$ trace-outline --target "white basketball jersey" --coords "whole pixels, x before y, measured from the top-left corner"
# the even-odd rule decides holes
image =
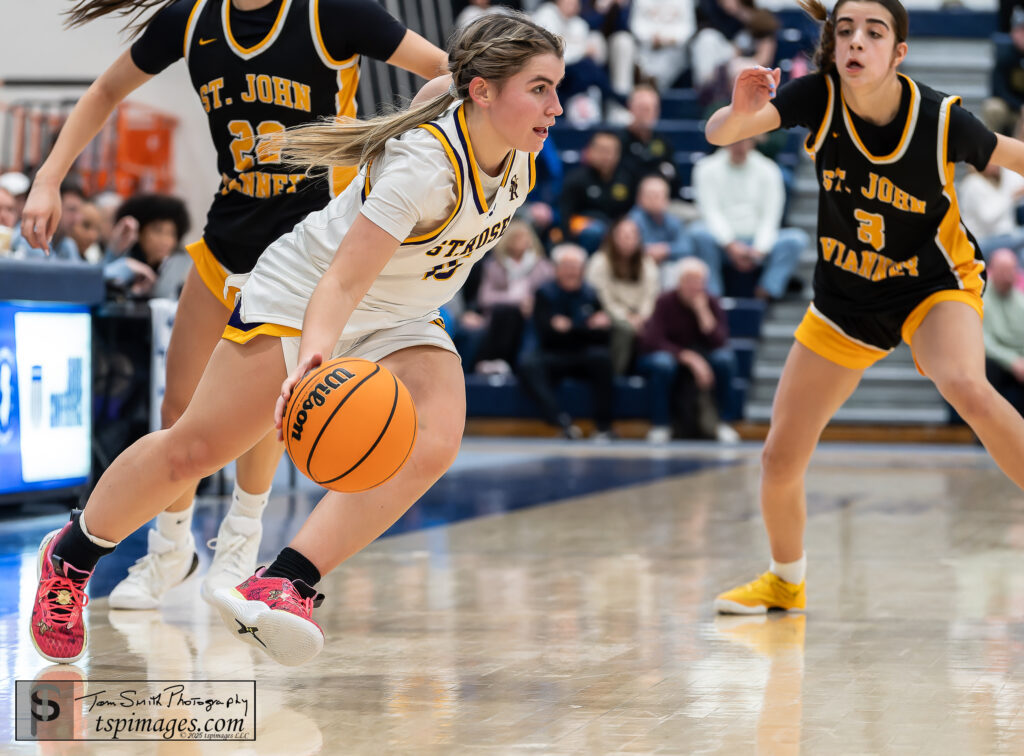
[[[420,126],[434,136],[445,152],[455,176],[456,200],[449,216],[436,229],[405,239],[361,300],[341,335],[345,339],[435,316],[439,308],[453,297],[465,281],[471,267],[496,243],[535,182],[534,155],[514,150],[506,162],[496,193],[490,199],[485,195],[465,120],[464,105],[456,104],[437,120]],[[320,211],[312,214],[267,249],[249,276],[230,276],[227,285],[241,288],[241,320],[246,323],[271,322],[300,329],[309,299],[372,188],[370,166],[366,165],[341,195]]]

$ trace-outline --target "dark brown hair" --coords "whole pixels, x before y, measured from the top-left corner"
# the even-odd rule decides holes
[[[154,13],[144,20],[140,19],[149,9],[156,8],[161,9],[172,4],[176,0],[77,0],[72,8],[64,12],[67,27],[75,27],[104,16],[113,14],[117,16],[129,18],[122,30],[130,30],[130,37],[137,36],[157,13]]]
[[[909,15],[899,0],[838,0],[830,14],[820,0],[796,0],[801,7],[810,17],[824,24],[813,61],[819,71],[828,72],[834,68],[835,64],[834,58],[835,48],[836,16],[840,7],[847,2],[858,1],[877,3],[888,10],[894,21],[894,31],[897,44],[905,42],[909,32]]]

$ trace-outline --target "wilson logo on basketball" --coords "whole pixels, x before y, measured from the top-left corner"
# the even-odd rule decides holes
[[[338,367],[328,374],[307,393],[293,424],[291,436],[296,440],[301,440],[302,432],[305,423],[308,418],[308,412],[314,408],[323,406],[332,390],[338,389],[347,381],[355,377],[354,374],[342,367]]]
[[[363,359],[342,357],[330,360],[308,373],[294,389],[282,422],[287,452],[299,470],[317,484],[336,491],[351,493],[376,487],[391,478],[402,468],[412,451],[417,435],[416,409],[409,390],[389,369],[375,362]]]

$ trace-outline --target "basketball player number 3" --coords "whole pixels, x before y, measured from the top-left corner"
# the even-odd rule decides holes
[[[855,209],[854,215],[859,224],[858,231],[858,240],[871,245],[876,252],[881,251],[885,245],[885,240],[884,219],[882,215],[873,213],[869,213],[859,209]]]
[[[235,171],[239,173],[252,169],[254,165],[253,156],[254,149],[256,159],[260,164],[280,163],[280,152],[272,149],[264,142],[256,148],[256,137],[265,137],[285,130],[285,126],[277,121],[262,121],[254,130],[250,120],[231,120],[228,125],[228,130],[234,138],[230,145],[230,150],[234,160]]]

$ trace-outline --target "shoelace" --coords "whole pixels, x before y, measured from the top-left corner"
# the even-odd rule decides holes
[[[221,545],[221,539],[216,537],[208,540],[207,547],[215,551],[215,559],[226,562],[234,574],[244,578],[250,574],[251,567],[243,563],[243,551],[250,538],[242,535],[235,535]]]
[[[158,581],[163,579],[163,567],[161,566],[160,555],[152,553],[147,553],[133,564],[129,568],[129,574],[134,578],[145,581],[148,585],[154,577]]]
[[[40,589],[44,596],[41,600],[43,619],[48,625],[65,624],[70,627],[78,620],[82,610],[89,602],[89,598],[84,591],[84,586],[80,586],[72,579],[61,576],[55,576],[41,581]],[[70,600],[61,604],[61,592],[67,592]]]
[[[293,585],[292,589],[284,591],[280,598],[281,602],[290,605],[294,608],[303,612],[306,617],[311,617],[313,609],[320,606],[324,599],[324,594],[319,594],[306,598],[301,596]]]

